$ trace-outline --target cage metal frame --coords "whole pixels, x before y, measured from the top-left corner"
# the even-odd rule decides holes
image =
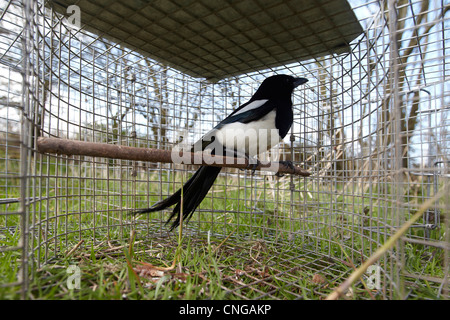
[[[183,74],[122,46],[80,29],[73,29],[63,17],[39,1],[7,1],[1,15],[3,39],[0,56],[1,66],[9,71],[0,78],[8,83],[3,105],[8,112],[0,117],[10,125],[2,129],[4,154],[3,191],[1,205],[2,233],[14,234],[20,229],[20,238],[15,244],[2,247],[0,253],[21,252],[21,268],[15,281],[1,286],[18,287],[25,299],[34,273],[82,240],[87,247],[109,239],[128,239],[130,230],[135,230],[138,238],[164,241],[164,212],[134,221],[125,214],[129,209],[150,205],[158,198],[166,196],[186,179],[191,168],[160,164],[149,164],[130,161],[40,154],[36,149],[36,136],[46,136],[140,147],[171,148],[179,131],[170,128],[187,126],[192,137],[198,136],[248,98],[265,76],[275,73],[304,74],[311,82],[294,95],[294,124],[289,138],[281,148],[281,157],[293,159],[314,173],[310,178],[285,177],[278,181],[269,175],[251,175],[245,172],[226,171],[207,196],[211,206],[198,209],[186,231],[197,240],[213,234],[220,239],[230,237],[226,245],[229,250],[239,247],[242,240],[255,241],[238,256],[245,260],[250,250],[261,241],[274,246],[303,243],[284,254],[281,265],[272,265],[277,274],[288,274],[294,279],[300,267],[323,273],[333,282],[344,276],[336,263],[346,258],[343,251],[336,256],[334,251],[337,245],[348,251],[351,261],[366,260],[424,201],[448,186],[448,108],[447,53],[449,13],[444,2],[435,1],[427,14],[435,19],[422,24],[415,13],[421,1],[352,3],[355,12],[374,10],[363,21],[365,33],[352,44],[350,53],[323,57],[234,77],[213,84]],[[383,288],[377,292],[383,298],[410,297],[421,281],[434,281],[438,296],[448,296],[449,250],[449,200],[447,196],[425,213],[422,222],[415,224],[396,246],[380,260]],[[427,262],[419,275],[405,270],[408,244],[417,244],[428,254],[436,250],[444,255],[441,277],[424,274]],[[259,292],[258,298],[277,298],[278,287],[248,271],[249,284],[230,278],[231,286],[223,289],[245,299],[245,289]],[[412,132],[402,131],[402,105],[424,98],[415,116],[419,123]],[[418,166],[402,167],[405,136],[409,145],[420,149],[417,155],[409,155],[408,161],[420,161]],[[398,48],[409,51],[417,60],[402,66]],[[295,280],[284,280],[293,298],[302,298]],[[419,40],[418,27],[427,29],[432,39],[424,44]],[[237,203],[237,208],[217,209],[213,203]],[[410,12],[398,24],[395,8]],[[236,198],[227,190],[244,189],[244,195]],[[157,191],[142,193],[150,184],[157,185]],[[258,289],[262,282],[270,288],[266,293]],[[413,48],[402,44],[415,38]],[[233,229],[247,231],[229,236]],[[429,138],[427,149],[420,140]],[[422,86],[410,87],[414,80]],[[410,33],[411,37],[392,39]],[[15,80],[20,73],[22,81]]]

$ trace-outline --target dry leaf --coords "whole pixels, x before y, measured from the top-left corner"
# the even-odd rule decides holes
[[[264,267],[262,271],[258,271],[259,275],[263,278],[269,277],[272,275],[269,273],[269,269],[266,265],[266,267]]]
[[[164,276],[164,272],[148,266],[144,265],[139,265],[135,267],[134,270],[138,275],[140,277],[151,279],[151,278],[160,277]]]
[[[312,278],[312,282],[318,284],[323,284],[327,282],[325,277],[323,275],[316,273],[318,274],[314,274]]]
[[[172,275],[172,277],[182,282],[186,282],[186,280],[189,275],[190,274],[182,273],[176,273]]]
[[[235,269],[235,271],[236,279],[245,274],[245,271],[240,269]]]

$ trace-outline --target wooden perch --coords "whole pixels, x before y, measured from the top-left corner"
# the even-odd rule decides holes
[[[148,148],[141,148],[102,143],[98,143],[55,138],[38,137],[37,142],[37,150],[41,153],[63,154],[69,156],[76,155],[117,159],[169,163],[174,163],[172,155],[172,151]],[[248,169],[249,165],[248,161],[245,159],[222,156],[215,156],[199,153],[184,152],[182,155],[184,159],[191,159],[190,163],[181,163],[185,164],[205,165],[221,167],[227,167],[243,169]],[[307,171],[298,167],[291,168],[282,162],[277,163],[261,163],[253,169],[257,170],[277,172],[280,174],[292,174],[306,177],[311,174]]]

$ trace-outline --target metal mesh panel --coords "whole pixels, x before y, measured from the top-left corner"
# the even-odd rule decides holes
[[[376,263],[380,284],[368,291],[359,281],[345,297],[355,299],[448,298],[449,248],[449,201],[448,196],[449,114],[448,59],[449,19],[448,6],[440,1],[398,1],[395,13],[391,3],[349,1],[365,32],[353,42],[349,53],[329,55],[229,77],[215,83],[187,75],[136,51],[72,24],[49,5],[33,1],[2,1],[0,8],[0,242],[1,265],[0,298],[31,297],[57,286],[55,298],[67,296],[65,267],[86,263],[93,268],[126,268],[125,248],[132,242],[136,259],[153,262],[170,261],[177,247],[177,232],[169,233],[165,222],[170,212],[157,212],[135,219],[128,214],[132,209],[148,207],[180,188],[197,167],[181,165],[38,153],[35,142],[40,137],[52,137],[125,146],[171,150],[182,134],[194,141],[250,97],[264,78],[273,74],[292,74],[308,78],[309,82],[294,93],[294,124],[285,140],[262,158],[291,160],[313,173],[310,177],[286,176],[279,178],[269,173],[225,169],[183,231],[182,249],[184,257],[177,267],[179,272],[158,288],[166,293],[180,274],[197,289],[194,298],[295,299],[325,297],[378,249],[430,199],[440,192],[445,194],[425,209],[422,217]],[[143,297],[166,298],[165,293],[157,295],[150,280]],[[84,265],[80,279],[97,283],[92,271]],[[189,294],[180,289],[179,298]],[[57,272],[62,265],[63,275]]]

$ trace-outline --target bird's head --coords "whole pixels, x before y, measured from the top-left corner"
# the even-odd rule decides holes
[[[304,78],[298,78],[287,75],[275,75],[265,79],[256,92],[253,97],[255,99],[263,99],[286,98],[290,98],[293,91],[296,87],[309,81]]]

